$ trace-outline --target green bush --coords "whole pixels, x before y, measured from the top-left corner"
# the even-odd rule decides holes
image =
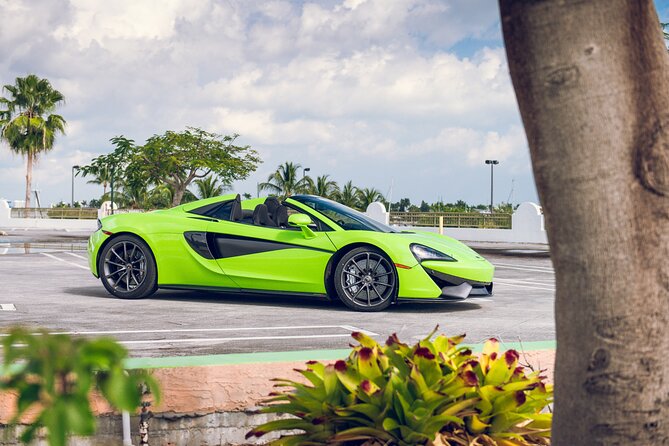
[[[36,410],[36,416],[22,434],[20,440],[27,443],[34,439],[40,427],[46,427],[48,443],[52,446],[65,446],[69,434],[88,436],[95,433],[96,421],[90,407],[89,396],[93,387],[97,388],[103,397],[116,409],[132,411],[141,404],[142,396],[141,386],[147,386],[157,401],[159,397],[159,389],[155,380],[144,370],[126,372],[123,364],[127,354],[127,350],[113,340],[102,338],[90,340],[79,338],[74,339],[67,335],[42,332],[34,334],[21,329],[13,329],[2,339],[4,371],[0,364],[0,391],[13,391],[18,395],[16,412],[11,423],[16,423],[31,409]]]
[[[247,438],[277,431],[293,431],[270,444],[277,445],[385,444],[402,446],[419,445],[453,445],[510,446],[550,444],[550,427],[552,414],[543,412],[552,401],[552,389],[538,371],[529,370],[518,363],[519,355],[514,349],[499,354],[497,341],[492,339],[487,342],[481,355],[475,356],[470,349],[460,346],[465,336],[447,338],[444,334],[432,339],[436,330],[412,347],[403,343],[393,334],[383,347],[363,333],[353,333],[353,338],[358,341],[347,359],[330,364],[313,361],[308,362],[305,370],[298,370],[310,383],[306,384],[278,378],[276,386],[284,389],[270,395],[263,412],[292,415],[292,417],[269,422],[249,432]]]

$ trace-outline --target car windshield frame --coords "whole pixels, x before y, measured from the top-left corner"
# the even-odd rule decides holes
[[[349,207],[326,198],[310,195],[297,195],[289,197],[296,201],[325,216],[346,231],[353,230],[360,230],[385,233],[396,233],[401,232],[389,226],[372,219],[366,215]],[[352,223],[348,223],[340,217],[348,219]]]

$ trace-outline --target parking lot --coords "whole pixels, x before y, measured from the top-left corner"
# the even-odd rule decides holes
[[[382,313],[358,313],[348,310],[340,303],[301,298],[244,295],[204,292],[162,290],[147,299],[134,301],[120,300],[109,295],[88,270],[85,251],[74,249],[42,249],[38,247],[30,250],[8,249],[0,257],[0,324],[3,328],[18,325],[86,336],[112,336],[124,344],[133,356],[144,357],[347,348],[352,331],[363,330],[381,340],[394,331],[404,340],[413,341],[423,336],[438,324],[441,331],[451,335],[466,333],[469,343],[477,343],[494,336],[506,342],[552,341],[555,335],[553,318],[554,276],[550,260],[547,256],[484,254],[496,267],[494,297],[472,298],[462,302],[402,303]]]

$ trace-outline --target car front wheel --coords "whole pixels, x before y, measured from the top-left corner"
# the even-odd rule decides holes
[[[380,311],[385,309],[391,304],[396,292],[397,284],[397,274],[395,268],[383,252],[372,247],[361,247],[352,250],[344,255],[339,262],[335,270],[334,284],[338,296],[346,306],[357,311]]]

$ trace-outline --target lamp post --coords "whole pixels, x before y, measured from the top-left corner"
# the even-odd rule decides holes
[[[110,174],[110,190],[111,210],[111,214],[114,214],[114,174],[115,174],[113,165],[112,167],[111,165]]]
[[[71,207],[74,208],[74,184],[75,170],[77,170],[81,167],[78,165],[73,165],[72,168],[71,195]]]
[[[310,171],[310,168],[308,167],[304,168],[303,169],[303,174],[302,179],[304,179],[306,175],[306,172]]]
[[[498,160],[485,160],[485,164],[489,164],[491,169],[490,190],[490,212],[492,215],[493,211],[493,183],[494,173],[493,175],[494,165],[500,164]]]

